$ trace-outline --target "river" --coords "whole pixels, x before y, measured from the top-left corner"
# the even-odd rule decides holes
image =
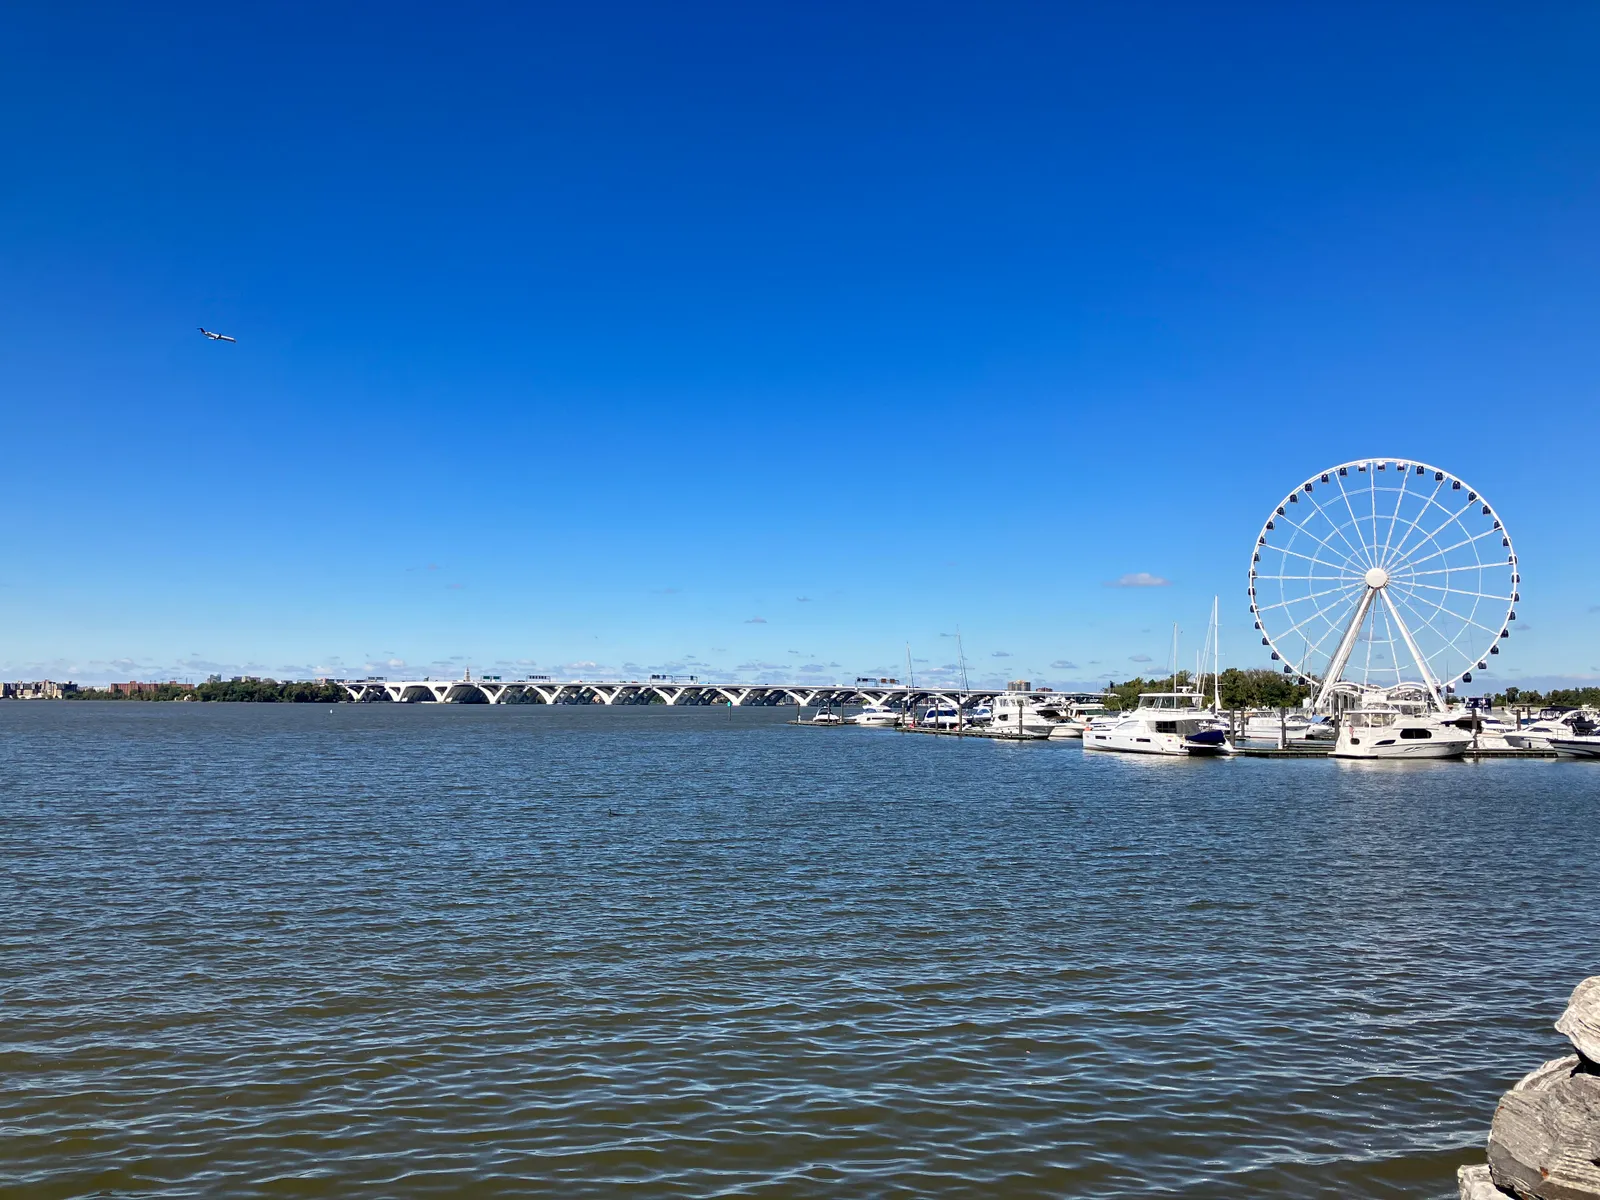
[[[1040,1197],[1453,1196],[1456,1165],[1477,1160],[1499,1092],[1565,1045],[1550,1027],[1578,978],[1600,971],[1600,764],[1560,761],[1409,764],[1086,757],[1076,744],[1023,745],[787,726],[794,710],[5,702],[0,713],[0,1188],[26,1195]]]

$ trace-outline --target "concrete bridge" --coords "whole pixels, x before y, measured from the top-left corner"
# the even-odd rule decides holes
[[[806,683],[762,684],[712,683],[665,678],[624,681],[577,680],[562,682],[541,678],[505,681],[493,676],[475,679],[469,676],[459,680],[392,680],[376,678],[338,681],[356,702],[441,703],[480,703],[529,702],[549,704],[632,704],[770,706],[794,704],[801,707],[889,704],[898,707],[935,701],[967,706],[992,699],[1004,689],[915,688],[895,682],[862,682],[846,685]]]

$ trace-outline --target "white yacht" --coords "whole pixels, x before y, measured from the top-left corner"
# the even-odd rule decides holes
[[[1050,738],[1055,739],[1082,739],[1089,724],[1093,721],[1109,715],[1104,703],[1098,700],[1090,701],[1071,701],[1066,706],[1063,718],[1050,731]]]
[[[1084,750],[1172,755],[1214,755],[1231,753],[1232,748],[1215,715],[1201,706],[1202,698],[1194,692],[1140,694],[1138,707],[1129,713],[1110,714],[1091,721],[1083,735]]]
[[[1251,710],[1244,714],[1242,734],[1247,739],[1276,741],[1282,734],[1287,741],[1303,741],[1311,737],[1315,726],[1309,715],[1299,711],[1285,712],[1282,716],[1274,709]]]
[[[808,723],[821,726],[838,726],[844,723],[845,719],[829,710],[825,710],[814,715]]]
[[[1472,739],[1472,749],[1491,750],[1506,750],[1520,748],[1512,742],[1513,736],[1518,732],[1513,724],[1487,713],[1469,713],[1463,716],[1453,716],[1444,718],[1445,723],[1463,731]]]
[[[943,728],[954,729],[965,724],[961,715],[955,705],[948,702],[941,701],[930,704],[917,719],[916,725],[927,728]]]
[[[1554,737],[1550,739],[1550,745],[1561,757],[1600,758],[1600,734],[1591,733],[1586,735],[1575,734],[1563,737]]]
[[[1042,699],[1027,693],[1007,691],[994,697],[988,706],[990,710],[989,732],[1024,738],[1048,738],[1054,729],[1066,719],[1064,708],[1056,699]]]
[[[1372,702],[1363,707],[1348,709],[1343,713],[1337,738],[1331,753],[1333,757],[1372,759],[1440,759],[1461,757],[1472,744],[1471,734],[1443,721],[1435,714],[1409,714],[1391,704]]]
[[[862,726],[885,727],[896,727],[901,723],[902,713],[888,706],[881,704],[867,704],[855,715],[845,718],[846,723]]]
[[[1564,711],[1545,709],[1537,720],[1507,733],[1504,738],[1511,746],[1521,749],[1548,750],[1554,749],[1553,740],[1585,736],[1596,733],[1596,714],[1590,710],[1582,709]]]

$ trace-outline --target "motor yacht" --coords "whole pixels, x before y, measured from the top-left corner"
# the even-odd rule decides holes
[[[1063,718],[1050,729],[1051,739],[1082,739],[1089,724],[1094,720],[1108,716],[1108,711],[1102,702],[1096,701],[1071,701],[1066,706]]]
[[[847,723],[863,726],[882,727],[896,727],[901,723],[902,713],[888,706],[880,704],[867,704],[855,715],[845,718]]]
[[[1586,709],[1569,710],[1545,709],[1537,720],[1505,734],[1505,740],[1515,749],[1554,750],[1553,740],[1589,736],[1597,731],[1596,713]]]
[[[1600,758],[1600,734],[1579,735],[1575,734],[1563,737],[1552,737],[1549,741],[1550,746],[1562,757],[1592,758]]]
[[[1213,712],[1201,707],[1201,697],[1194,692],[1141,693],[1137,708],[1127,713],[1111,714],[1092,720],[1083,735],[1084,750],[1171,755],[1215,755],[1231,753],[1226,733]]]
[[[954,729],[964,724],[962,716],[954,704],[947,702],[937,702],[929,705],[917,719],[916,725],[926,728],[945,728]]]
[[[1407,713],[1392,704],[1374,702],[1362,707],[1348,709],[1343,713],[1332,756],[1343,758],[1381,759],[1439,759],[1461,757],[1472,744],[1472,735],[1430,713]]]
[[[1444,723],[1466,732],[1472,740],[1471,748],[1478,750],[1509,750],[1519,748],[1511,739],[1518,732],[1513,724],[1487,713],[1469,713],[1465,715],[1444,718]]]
[[[1288,741],[1305,741],[1313,735],[1315,724],[1308,714],[1297,711],[1280,714],[1277,710],[1259,709],[1246,712],[1242,724],[1242,736],[1248,739],[1276,741],[1281,735]]]
[[[844,724],[844,718],[828,709],[814,715],[808,723],[821,726],[837,726]]]
[[[1054,729],[1066,719],[1065,707],[1054,699],[1044,700],[1026,693],[1009,691],[998,695],[989,704],[991,714],[988,727],[991,733],[1022,738],[1048,738]]]

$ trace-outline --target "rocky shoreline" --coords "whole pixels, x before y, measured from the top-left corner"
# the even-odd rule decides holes
[[[1461,1200],[1600,1200],[1600,975],[1581,981],[1555,1028],[1570,1039],[1575,1053],[1546,1063],[1529,1073],[1503,1096],[1495,1112],[1488,1140],[1487,1163],[1462,1167],[1458,1173]]]

